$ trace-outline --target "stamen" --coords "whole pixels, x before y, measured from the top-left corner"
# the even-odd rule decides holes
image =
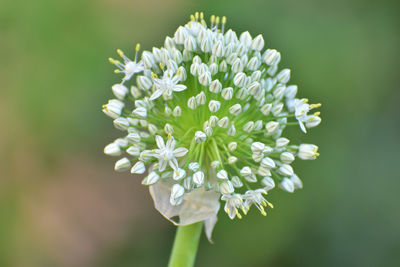
[[[227,20],[225,15],[224,17],[223,15],[222,20],[221,33],[224,34],[225,27],[226,21]]]

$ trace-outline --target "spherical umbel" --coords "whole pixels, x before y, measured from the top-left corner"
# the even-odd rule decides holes
[[[267,48],[262,34],[254,37],[248,32],[237,34],[232,29],[226,30],[226,19],[213,16],[208,26],[202,14],[196,13],[186,25],[179,26],[173,37],[166,37],[163,47],[145,51],[139,56],[140,46],[136,46],[136,51],[132,60],[119,49],[118,53],[122,60],[109,59],[117,68],[116,73],[123,73],[122,81],[110,88],[117,99],[111,99],[103,107],[103,112],[113,119],[114,126],[127,134],[104,147],[104,154],[121,157],[114,166],[116,171],[130,170],[134,174],[148,173],[142,183],[150,186],[157,208],[162,212],[183,205],[179,212],[190,207],[191,201],[208,208],[204,214],[200,214],[202,209],[195,210],[196,220],[207,220],[219,210],[219,200],[225,202],[224,210],[230,218],[241,218],[253,205],[265,216],[267,207],[273,206],[263,197],[276,186],[289,193],[304,186],[291,165],[296,159],[311,160],[318,156],[318,146],[311,144],[294,144],[284,136],[286,128],[298,126],[303,133],[321,123],[320,112],[311,112],[322,105],[308,103],[308,99],[295,97],[300,89],[295,85],[288,85],[292,74],[289,68],[279,70],[278,66],[282,55],[275,49]]]

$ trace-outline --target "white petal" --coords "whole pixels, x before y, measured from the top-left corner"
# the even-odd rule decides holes
[[[173,155],[176,157],[182,157],[187,154],[188,150],[188,149],[181,147],[178,148],[173,151]]]
[[[155,138],[157,145],[160,149],[164,149],[165,148],[165,144],[163,138],[160,136],[158,134]]]
[[[163,91],[160,89],[157,90],[151,95],[150,100],[154,100],[158,98],[162,95]]]
[[[188,88],[184,85],[178,84],[179,85],[175,85],[175,88],[174,86],[173,91],[179,92],[182,91],[186,90]]]

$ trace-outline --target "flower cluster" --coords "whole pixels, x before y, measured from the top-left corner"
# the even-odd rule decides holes
[[[261,34],[253,38],[247,30],[238,36],[233,30],[225,30],[226,18],[212,17],[208,28],[202,13],[195,13],[187,24],[178,28],[173,37],[166,37],[163,47],[142,52],[139,61],[138,54],[141,46],[137,45],[134,60],[129,59],[122,51],[117,50],[124,63],[114,59],[109,60],[118,68],[115,72],[124,74],[121,83],[111,86],[115,97],[103,106],[103,112],[114,119],[114,126],[127,134],[104,147],[105,154],[113,156],[127,155],[116,161],[115,171],[130,171],[135,174],[148,173],[142,183],[147,186],[166,181],[170,184],[169,203],[178,207],[184,200],[185,195],[200,188],[206,191],[216,191],[225,203],[225,212],[233,219],[247,213],[252,205],[266,216],[266,207],[273,207],[264,196],[277,185],[289,193],[303,186],[290,164],[296,159],[311,160],[318,156],[316,144],[293,144],[282,135],[285,127],[298,125],[304,133],[321,122],[318,112],[310,113],[321,104],[309,104],[307,99],[295,98],[299,87],[289,84],[290,69],[277,69],[282,56],[276,49],[265,49],[265,42]]]

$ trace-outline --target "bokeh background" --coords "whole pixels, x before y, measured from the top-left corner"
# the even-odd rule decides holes
[[[291,195],[275,189],[268,197],[277,207],[265,218],[253,211],[242,220],[231,221],[222,212],[214,233],[214,245],[202,237],[196,266],[399,266],[400,238],[399,162],[400,140],[400,110],[399,65],[400,29],[398,1],[346,0],[207,1],[161,0],[131,1],[125,0],[37,1],[1,0],[0,8],[0,266],[8,267],[65,266],[166,266],[174,234],[174,227],[156,212],[146,188],[139,184],[142,178],[113,172],[114,159],[103,155],[102,148],[121,133],[113,129],[111,120],[102,114],[101,107],[112,95],[110,86],[119,80],[106,58],[116,55],[115,48],[133,52],[135,42],[141,42],[144,49],[162,45],[165,36],[173,34],[177,26],[186,22],[190,13],[198,10],[228,17],[228,26],[239,32],[248,30],[254,35],[263,33],[268,47],[277,48],[283,55],[282,65],[292,69],[294,83],[299,85],[300,95],[322,103],[322,124],[307,135],[298,135],[298,141],[317,143],[320,147],[321,156],[317,161],[296,163],[296,169],[306,188]]]

